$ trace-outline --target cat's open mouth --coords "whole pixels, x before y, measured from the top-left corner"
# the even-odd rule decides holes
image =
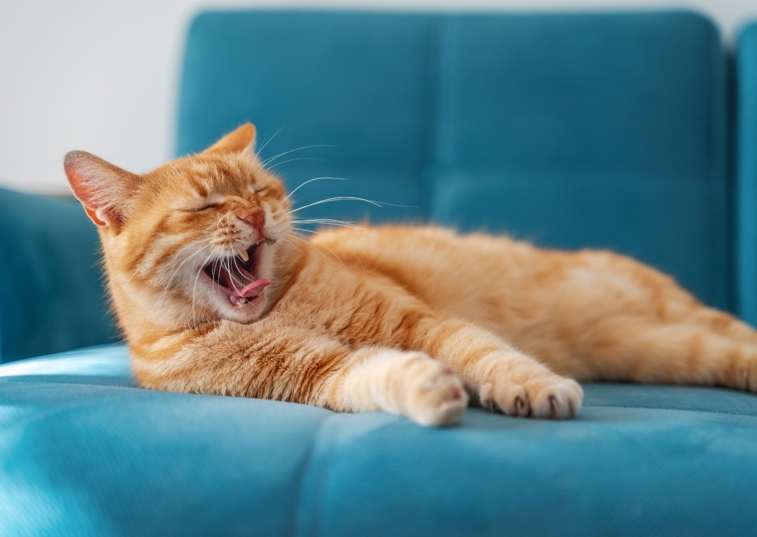
[[[202,270],[228,298],[229,302],[235,306],[243,306],[253,301],[260,296],[264,288],[271,283],[268,279],[257,278],[262,250],[269,244],[273,243],[272,239],[262,238],[241,254],[236,256],[217,259],[205,265]]]

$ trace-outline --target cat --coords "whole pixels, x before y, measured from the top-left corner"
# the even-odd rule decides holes
[[[461,235],[442,228],[393,226],[320,230],[307,241],[294,234],[292,208],[281,180],[263,166],[254,151],[255,128],[246,123],[201,153],[178,159],[139,176],[82,151],[68,152],[63,163],[70,187],[99,231],[110,296],[129,350],[133,370],[142,387],[167,391],[263,398],[314,405],[342,412],[382,411],[401,414],[425,426],[449,426],[458,422],[470,402],[510,416],[567,419],[579,412],[584,394],[577,380],[711,385],[757,391],[757,332],[730,315],[704,306],[664,274],[626,257],[606,251],[552,252],[506,238],[481,234]]]

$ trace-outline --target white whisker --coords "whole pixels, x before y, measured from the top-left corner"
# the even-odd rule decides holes
[[[310,220],[294,220],[290,222],[293,224],[320,224],[330,226],[342,227],[363,230],[367,228],[348,222],[339,220],[329,219],[312,219]]]
[[[362,198],[350,196],[339,196],[335,197],[329,198],[315,202],[309,204],[290,211],[290,215],[307,208],[325,203],[333,202],[338,201],[360,201],[365,202],[380,208],[383,206],[376,201],[369,200]]]
[[[323,244],[319,244],[331,252],[332,255],[346,268],[345,264],[337,254],[327,246]],[[308,244],[312,247],[319,251],[317,247],[306,240],[300,239],[301,240],[302,240]],[[293,229],[297,229],[301,231],[311,231],[309,230],[304,230],[297,228],[291,228]],[[295,236],[297,235],[295,234],[291,234]]]
[[[304,146],[286,151],[278,154],[265,160],[261,163],[264,167],[275,160],[290,153],[302,150],[311,148],[326,147],[332,147],[328,145],[307,145],[309,146]]]
[[[317,248],[306,240],[300,237],[295,233],[289,232],[287,232],[287,236],[296,239],[305,244],[316,250],[316,251],[326,259],[328,259],[328,258],[325,253],[324,253]]]
[[[200,265],[200,269],[197,272],[194,282],[192,294],[192,305],[193,321],[193,325],[196,326],[196,311],[195,307],[196,289],[197,283],[199,278],[203,271],[203,267],[211,260],[213,256],[213,252],[211,252],[204,262]]]
[[[294,158],[275,163],[275,164],[267,168],[269,171],[274,169],[278,166],[291,162],[303,160],[316,161],[324,161],[324,159],[309,157],[300,157],[298,158]]]
[[[333,180],[346,181],[349,179],[344,178],[325,176],[321,177],[318,177],[310,179],[304,182],[297,187],[291,192],[283,199],[279,203],[274,210],[277,209],[295,193],[301,188],[310,183],[321,180]]]
[[[208,248],[212,246],[211,244],[207,244],[201,248],[191,254],[175,268],[164,287],[164,289],[157,304],[159,308],[161,306],[166,297],[169,290],[170,286],[181,267],[194,258],[203,252]]]
[[[280,127],[266,142],[264,139],[264,142],[262,146],[256,151],[255,155],[258,160],[260,154],[265,148],[275,137],[284,127]]]

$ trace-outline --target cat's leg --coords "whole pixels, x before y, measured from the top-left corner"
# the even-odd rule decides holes
[[[732,315],[713,308],[701,306],[695,309],[688,318],[687,322],[695,323],[716,334],[747,345],[757,345],[757,331],[742,321]]]
[[[382,348],[367,348],[354,353],[350,359],[352,363],[334,377],[329,390],[329,406],[346,411],[373,411],[380,410],[407,416],[420,424],[429,426],[446,426],[456,423],[463,414],[469,399],[461,381],[447,365],[420,352],[395,350]]]
[[[544,364],[518,350],[494,334],[465,321],[447,318],[442,320],[432,318],[418,324],[417,340],[413,343],[425,352],[445,362],[458,374],[477,397],[479,403],[493,410],[498,409],[511,416],[565,419],[573,417],[581,407],[583,391],[577,382],[554,373]]]
[[[444,426],[456,423],[463,414],[469,399],[461,381],[445,364],[418,351],[401,351],[378,347],[363,347],[354,350],[320,332],[280,325],[270,318],[250,325],[225,322],[195,330],[192,337],[189,330],[179,335],[164,338],[147,347],[132,346],[132,366],[141,384],[148,388],[170,391],[251,397],[295,402],[324,407],[343,412],[384,411],[405,415],[423,425]]]
[[[613,380],[651,383],[713,385],[753,391],[757,391],[757,345],[750,344],[746,326],[735,325],[732,330],[723,330],[729,316],[723,314],[723,320],[714,327],[703,324],[696,314],[690,320],[673,322],[662,322],[634,316],[613,318],[603,321],[586,334],[576,351],[581,357],[580,371],[573,372],[577,377],[589,380]],[[706,317],[709,323],[714,319],[709,312]]]

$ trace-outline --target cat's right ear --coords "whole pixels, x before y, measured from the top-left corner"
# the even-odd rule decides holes
[[[141,178],[137,175],[117,167],[94,155],[81,151],[73,151],[66,154],[64,161],[65,172],[74,195],[82,204],[87,214],[97,226],[109,226],[117,230],[123,224],[131,201],[139,186]]]
[[[224,136],[210,147],[203,151],[203,153],[247,153],[254,156],[253,146],[255,142],[256,130],[253,124],[246,123]]]

